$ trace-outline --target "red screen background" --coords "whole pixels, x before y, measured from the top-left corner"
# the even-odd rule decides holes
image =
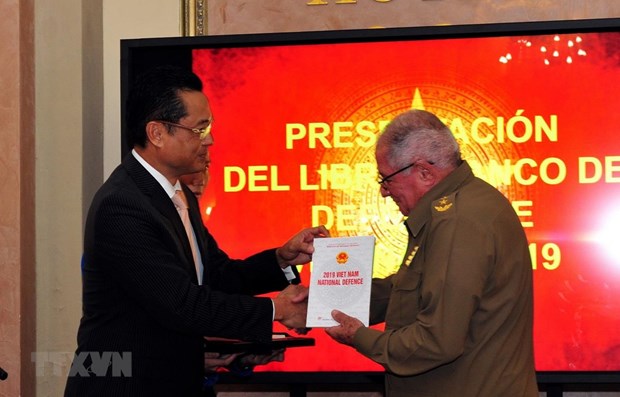
[[[333,236],[374,234],[377,238],[374,274],[380,277],[394,272],[401,261],[406,240],[401,216],[390,201],[382,199],[375,181],[374,137],[392,117],[410,108],[423,108],[438,114],[454,132],[466,158],[479,176],[493,184],[521,209],[520,216],[530,241],[535,285],[535,368],[540,371],[587,371],[620,370],[620,248],[620,142],[617,94],[620,90],[620,36],[616,32],[538,36],[429,40],[373,43],[296,45],[194,50],[193,69],[202,78],[214,115],[212,158],[209,186],[201,201],[206,224],[222,248],[232,257],[242,257],[281,244],[303,227],[326,222]],[[334,343],[320,328],[308,334],[316,339],[316,346],[287,350],[285,362],[259,367],[265,371],[363,371],[383,369],[351,348]],[[309,279],[310,265],[300,270],[305,284]]]

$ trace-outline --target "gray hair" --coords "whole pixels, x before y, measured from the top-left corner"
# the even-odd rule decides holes
[[[395,117],[387,126],[377,141],[377,147],[386,145],[389,164],[395,168],[401,168],[415,161],[424,160],[441,169],[454,169],[462,162],[459,146],[451,131],[438,117],[431,113],[423,110],[410,110]]]

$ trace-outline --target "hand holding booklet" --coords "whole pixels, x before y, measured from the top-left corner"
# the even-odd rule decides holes
[[[309,290],[307,318],[306,327],[331,327],[339,324],[331,317],[331,311],[335,309],[339,310],[350,316],[357,318],[368,326],[369,318],[370,294],[375,240],[374,236],[319,238],[314,240],[314,249],[312,267]]]

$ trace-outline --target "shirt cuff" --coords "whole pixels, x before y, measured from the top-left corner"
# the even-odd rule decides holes
[[[295,279],[296,279],[296,276],[294,272],[291,268],[291,266],[285,267],[287,268],[282,269],[283,272],[288,281],[290,282]]]

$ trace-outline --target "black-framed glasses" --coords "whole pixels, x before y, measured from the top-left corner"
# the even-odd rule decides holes
[[[205,127],[199,128],[194,128],[175,123],[167,121],[159,120],[153,120],[153,121],[190,131],[198,135],[201,140],[205,139],[209,135],[210,135],[213,122],[212,118]]]
[[[390,182],[390,178],[391,178],[400,173],[412,167],[417,164],[417,161],[416,161],[384,177],[380,177],[382,176],[380,174],[377,179],[377,183],[383,187],[386,188],[388,183]]]

